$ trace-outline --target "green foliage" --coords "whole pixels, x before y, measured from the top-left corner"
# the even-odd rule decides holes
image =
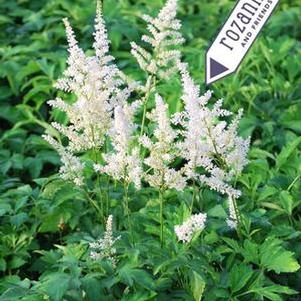
[[[46,101],[56,96],[52,85],[65,68],[66,44],[61,18],[69,15],[84,48],[90,43],[94,5],[83,0],[19,1],[13,0],[0,3],[0,123],[0,301],[49,301],[150,300],[244,301],[250,300],[297,301],[301,280],[300,264],[301,252],[301,213],[300,209],[301,149],[301,70],[300,35],[301,13],[298,1],[282,1],[236,74],[218,82],[212,87],[217,97],[223,97],[227,107],[234,111],[242,106],[246,111],[240,127],[241,135],[252,137],[251,161],[243,175],[237,179],[237,185],[243,191],[237,205],[242,213],[242,224],[238,232],[228,229],[223,221],[227,210],[225,199],[202,186],[196,195],[195,211],[208,212],[207,228],[187,247],[176,241],[173,228],[187,217],[192,192],[178,193],[168,190],[165,203],[166,243],[162,250],[159,243],[158,195],[146,188],[138,192],[130,188],[129,195],[135,245],[131,245],[131,239],[121,205],[123,191],[120,185],[101,177],[100,184],[104,191],[105,215],[114,214],[116,233],[122,237],[116,244],[118,262],[115,270],[109,261],[94,262],[90,259],[88,244],[103,235],[103,222],[95,206],[84,192],[52,175],[58,171],[59,157],[40,136],[49,127],[48,122],[55,120],[64,121],[65,116],[56,111],[49,112]],[[183,21],[183,34],[187,40],[183,50],[185,60],[191,64],[194,77],[202,84],[204,77],[204,56],[210,41],[234,4],[233,1],[182,0],[178,17]],[[136,41],[144,31],[140,17],[142,13],[152,13],[161,7],[162,1],[104,0],[104,13],[112,43],[112,50],[125,72],[139,77],[139,70],[128,52],[130,40]],[[173,112],[180,108],[178,80],[175,76],[169,85],[159,86],[160,92],[168,101]],[[89,189],[95,190],[95,179],[90,178]],[[96,206],[100,206],[100,200],[96,199]]]

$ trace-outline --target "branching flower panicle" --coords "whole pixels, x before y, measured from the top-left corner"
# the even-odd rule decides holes
[[[240,191],[232,187],[231,182],[234,176],[239,174],[247,163],[247,153],[249,146],[249,139],[245,140],[237,136],[237,128],[242,112],[241,110],[229,125],[223,118],[231,115],[232,113],[222,108],[222,99],[218,100],[211,109],[208,105],[212,92],[208,91],[201,97],[199,87],[195,85],[187,70],[187,65],[183,63],[178,63],[181,74],[184,93],[182,98],[184,102],[185,109],[184,112],[178,113],[173,117],[174,123],[181,125],[183,129],[181,133],[184,139],[178,143],[178,147],[181,151],[181,154],[188,162],[185,167],[186,175],[207,184],[210,188],[222,193],[236,198],[240,195]],[[195,171],[199,167],[204,168],[209,175],[199,174]]]
[[[189,243],[193,237],[197,232],[202,231],[205,227],[206,220],[208,215],[201,213],[193,215],[191,217],[182,224],[181,225],[177,225],[173,228],[179,241],[181,241],[184,243]]]
[[[136,85],[135,83],[128,84],[126,79],[122,72],[117,68],[116,64],[111,62],[115,59],[110,55],[108,55],[109,43],[106,30],[102,16],[101,5],[98,0],[97,12],[95,20],[95,29],[94,36],[95,40],[93,46],[95,50],[95,56],[88,57],[78,45],[72,28],[68,20],[64,19],[69,47],[68,49],[69,55],[67,62],[68,66],[64,73],[64,77],[58,80],[55,87],[66,92],[72,92],[76,97],[76,101],[72,104],[67,104],[61,99],[52,100],[48,102],[51,106],[58,108],[64,111],[68,118],[70,124],[66,126],[58,123],[52,123],[53,127],[67,137],[69,141],[68,149],[72,152],[79,152],[94,148],[99,149],[103,144],[105,135],[109,129],[114,108],[117,105],[123,105]]]
[[[63,166],[61,166],[59,172],[62,179],[72,181],[75,185],[80,186],[83,184],[83,172],[84,164],[80,162],[79,158],[73,155],[63,146],[52,137],[49,135],[43,135],[43,138],[57,151],[60,156]]]
[[[141,68],[151,74],[155,74],[161,77],[166,78],[176,71],[176,66],[175,62],[181,57],[180,51],[175,49],[175,46],[182,44],[184,40],[179,30],[181,27],[181,22],[176,18],[177,6],[177,0],[167,0],[166,4],[160,11],[157,17],[154,18],[148,15],[143,15],[143,19],[147,22],[147,28],[150,34],[151,35],[143,35],[142,40],[151,46],[151,52],[133,42],[131,44],[132,48],[131,52],[138,62]]]
[[[194,169],[199,166],[204,168],[210,173],[212,177],[217,178],[226,182],[231,180],[234,175],[239,174],[247,163],[246,157],[249,144],[249,139],[245,140],[237,136],[237,126],[242,113],[240,110],[238,114],[229,125],[222,118],[226,116],[230,116],[232,113],[222,108],[222,99],[218,100],[211,109],[207,104],[212,94],[211,90],[207,92],[202,96],[200,96],[199,87],[195,85],[193,81],[188,73],[186,64],[179,64],[181,73],[184,93],[182,98],[185,106],[185,111],[174,116],[174,122],[179,124],[185,129],[181,132],[184,137],[184,141],[179,143],[179,147],[182,151],[182,156],[189,161],[188,166],[193,176],[197,176]],[[226,186],[220,188],[220,192],[239,195],[238,191],[234,191],[226,188]],[[211,187],[219,191],[218,187]]]
[[[113,267],[116,267],[116,249],[114,246],[116,242],[116,241],[120,239],[120,236],[116,237],[114,237],[113,232],[113,215],[109,215],[109,216],[106,223],[106,227],[104,235],[104,237],[99,239],[96,241],[89,244],[91,250],[90,255],[91,259],[96,260],[108,259],[112,263]]]
[[[106,166],[95,165],[95,170],[106,173],[116,180],[123,180],[128,183],[133,182],[138,190],[141,185],[142,169],[142,165],[139,152],[139,148],[134,146],[135,139],[134,134],[136,127],[133,121],[134,112],[136,111],[138,103],[134,103],[131,105],[117,106],[115,109],[113,127],[111,130],[109,135],[111,139],[114,150],[112,153],[104,154],[103,156],[106,163]]]
[[[176,170],[170,166],[170,165],[179,152],[174,146],[177,135],[176,131],[171,127],[168,115],[168,106],[163,101],[162,97],[157,94],[155,99],[156,105],[152,112],[147,115],[148,118],[156,124],[156,128],[154,132],[155,142],[153,142],[146,134],[140,138],[140,142],[145,148],[149,150],[149,156],[144,159],[144,163],[149,166],[151,171],[145,174],[146,181],[152,186],[160,189],[173,188],[179,190],[183,190],[186,184],[186,180],[181,170]]]

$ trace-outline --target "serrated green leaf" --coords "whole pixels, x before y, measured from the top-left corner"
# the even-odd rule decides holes
[[[247,262],[252,262],[256,264],[258,264],[259,260],[259,256],[258,252],[259,246],[256,244],[248,240],[245,240],[243,250],[242,248],[242,253],[244,257]]]
[[[240,290],[245,286],[252,276],[253,275],[253,271],[251,267],[244,264],[240,264],[238,265],[234,265],[234,267],[230,270],[229,281],[229,286],[232,293],[234,293]]]
[[[100,281],[95,278],[95,277],[87,275],[87,276],[82,279],[82,282],[83,288],[86,293],[89,300],[94,301],[98,301],[100,300],[102,295]]]
[[[259,251],[260,261],[260,265],[268,270],[272,270],[279,274],[279,273],[283,272],[287,273],[296,272],[300,267],[300,266],[294,257],[294,253],[286,250],[282,246],[282,241],[274,237],[268,237],[263,243],[260,247]]]
[[[297,292],[285,286],[276,285],[272,285],[270,286],[255,288],[249,291],[250,292],[257,294],[262,297],[264,297],[270,300],[275,301],[281,301],[283,300],[280,294],[285,294],[289,295],[296,294]]]
[[[150,290],[154,288],[154,282],[151,276],[146,271],[134,268],[132,268],[128,266],[124,266],[123,268],[119,270],[119,276],[121,280],[121,281],[130,286],[133,286],[134,283],[138,284],[143,287]]]
[[[292,142],[287,145],[288,146],[283,147],[283,148],[279,154],[276,159],[276,163],[277,169],[279,169],[285,164],[288,159],[292,154],[301,142],[301,137],[299,137]]]
[[[51,301],[61,301],[69,286],[70,278],[67,274],[61,273],[57,272],[59,273],[53,273],[46,276],[43,280],[43,281],[39,283],[35,289],[45,292],[51,299]]]
[[[280,194],[280,200],[282,207],[288,215],[290,215],[292,214],[293,204],[294,203],[293,199],[291,195],[288,191],[282,191]]]

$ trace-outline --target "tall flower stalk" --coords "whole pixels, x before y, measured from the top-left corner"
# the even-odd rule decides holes
[[[130,105],[126,103],[123,107],[117,106],[114,111],[114,116],[112,126],[109,132],[108,138],[110,139],[114,150],[111,153],[102,155],[106,165],[95,164],[94,168],[96,172],[104,173],[111,177],[115,180],[123,182],[124,192],[124,202],[125,214],[127,217],[128,225],[133,244],[134,244],[134,238],[130,216],[128,192],[129,184],[133,183],[138,190],[141,186],[142,164],[139,154],[139,148],[135,146],[135,134],[136,127],[133,121],[133,118],[139,102],[135,102]]]
[[[140,134],[141,137],[144,132],[147,108],[147,103],[150,96],[156,85],[157,79],[166,79],[178,70],[177,69],[176,62],[180,59],[181,55],[180,51],[175,48],[184,42],[184,39],[179,31],[181,24],[180,20],[176,19],[177,7],[177,0],[168,0],[155,18],[148,15],[143,15],[142,18],[147,24],[147,30],[149,31],[149,35],[143,35],[141,40],[149,46],[150,50],[147,50],[141,46],[137,45],[135,42],[131,42],[131,53],[136,59],[141,69],[147,73],[147,79],[143,89],[144,95],[142,98],[143,107],[143,111]]]
[[[109,215],[108,219],[107,219],[103,238],[101,238],[89,244],[90,250],[90,258],[93,260],[101,260],[105,259],[109,260],[114,268],[115,268],[117,263],[116,256],[116,251],[115,244],[120,238],[120,236],[116,237],[114,237],[113,232],[113,216]]]
[[[168,106],[164,102],[161,96],[157,94],[155,100],[156,104],[155,108],[146,116],[156,125],[153,135],[156,141],[152,141],[150,137],[145,134],[139,140],[143,147],[148,150],[149,154],[143,161],[149,168],[144,174],[144,178],[149,184],[151,186],[155,188],[159,191],[160,213],[160,234],[161,246],[163,246],[164,240],[163,230],[164,225],[163,214],[163,196],[166,189],[172,189],[183,190],[186,185],[186,179],[183,175],[182,170],[177,170],[170,166],[174,159],[179,154],[179,150],[175,146],[175,141],[177,137],[176,131],[172,129],[168,115]]]
[[[64,136],[66,137],[67,145],[62,145],[52,137],[48,135],[45,136],[47,141],[55,147],[61,156],[64,167],[60,171],[64,179],[72,179],[76,185],[82,184],[83,180],[82,176],[79,176],[79,171],[83,170],[80,160],[77,156],[88,150],[92,150],[92,158],[95,163],[98,163],[99,154],[103,147],[107,135],[113,121],[114,109],[117,106],[123,106],[130,95],[131,91],[137,87],[135,82],[129,82],[124,74],[118,68],[113,62],[115,58],[108,54],[109,50],[109,42],[105,25],[102,15],[101,1],[97,1],[93,47],[95,52],[95,56],[87,56],[79,46],[72,28],[67,18],[63,20],[66,30],[69,56],[67,62],[68,66],[62,78],[58,80],[55,86],[57,89],[76,95],[76,100],[72,104],[67,103],[60,98],[48,101],[49,105],[59,109],[65,113],[68,119],[68,125],[53,122],[52,126]],[[101,205],[102,218],[104,219],[103,201],[101,187],[100,188],[99,176],[97,176],[96,192],[99,198]]]

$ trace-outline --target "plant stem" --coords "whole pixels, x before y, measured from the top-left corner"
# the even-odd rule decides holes
[[[237,233],[240,239],[244,239],[242,237],[241,229],[242,223],[242,218],[240,214],[239,210],[237,206],[236,199],[234,198],[232,198],[232,200],[235,212],[237,223]]]
[[[144,132],[145,121],[146,117],[147,104],[147,100],[145,98],[143,105],[143,113],[141,127],[140,136],[142,136]]]
[[[288,185],[287,191],[290,191],[294,185],[299,179],[301,176],[301,175],[298,175],[292,182],[289,186]]]
[[[190,215],[192,214],[193,210],[194,201],[197,193],[197,189],[196,184],[194,178],[193,180],[193,192],[191,205],[190,210]]]
[[[150,93],[153,87],[154,84],[155,86],[155,83],[153,75],[150,75],[147,80],[147,85],[145,95],[143,98],[143,113],[141,126],[140,135],[141,137],[144,133],[145,121],[146,117],[147,107],[147,102],[150,95]]]
[[[129,228],[131,238],[133,245],[134,246],[135,246],[135,242],[133,232],[132,226],[130,218],[130,212],[128,198],[128,188],[129,184],[124,181],[124,204],[127,217],[128,226]]]
[[[101,211],[101,219],[104,226],[105,226],[106,220],[104,214],[104,208],[102,191],[100,187],[100,178],[99,173],[97,173],[96,190],[96,194],[98,194],[100,203]],[[96,147],[94,145],[93,149],[94,159],[94,163],[97,164],[98,164],[98,157],[97,153],[98,151]],[[91,130],[93,143],[95,143],[95,140],[94,129],[91,125]]]
[[[99,196],[100,204],[102,219],[103,225],[105,225],[106,221],[105,217],[104,212],[103,196],[102,191],[100,187],[100,177],[98,173],[97,174],[97,183],[96,183]]]
[[[164,242],[164,228],[163,211],[163,192],[160,188],[159,193],[160,209],[160,238],[161,248],[163,248]]]
[[[106,215],[109,215],[110,201],[109,202],[110,187],[110,180],[108,176],[107,178],[107,186],[106,201]]]
[[[198,192],[199,206],[200,211],[204,210],[203,209],[203,194],[202,196],[203,190],[201,190],[201,187],[199,187]]]
[[[94,201],[90,196],[88,192],[89,191],[84,190],[86,195],[88,199],[92,205],[96,210],[99,215],[99,216],[101,220],[103,219],[102,212],[97,203],[97,202]]]

